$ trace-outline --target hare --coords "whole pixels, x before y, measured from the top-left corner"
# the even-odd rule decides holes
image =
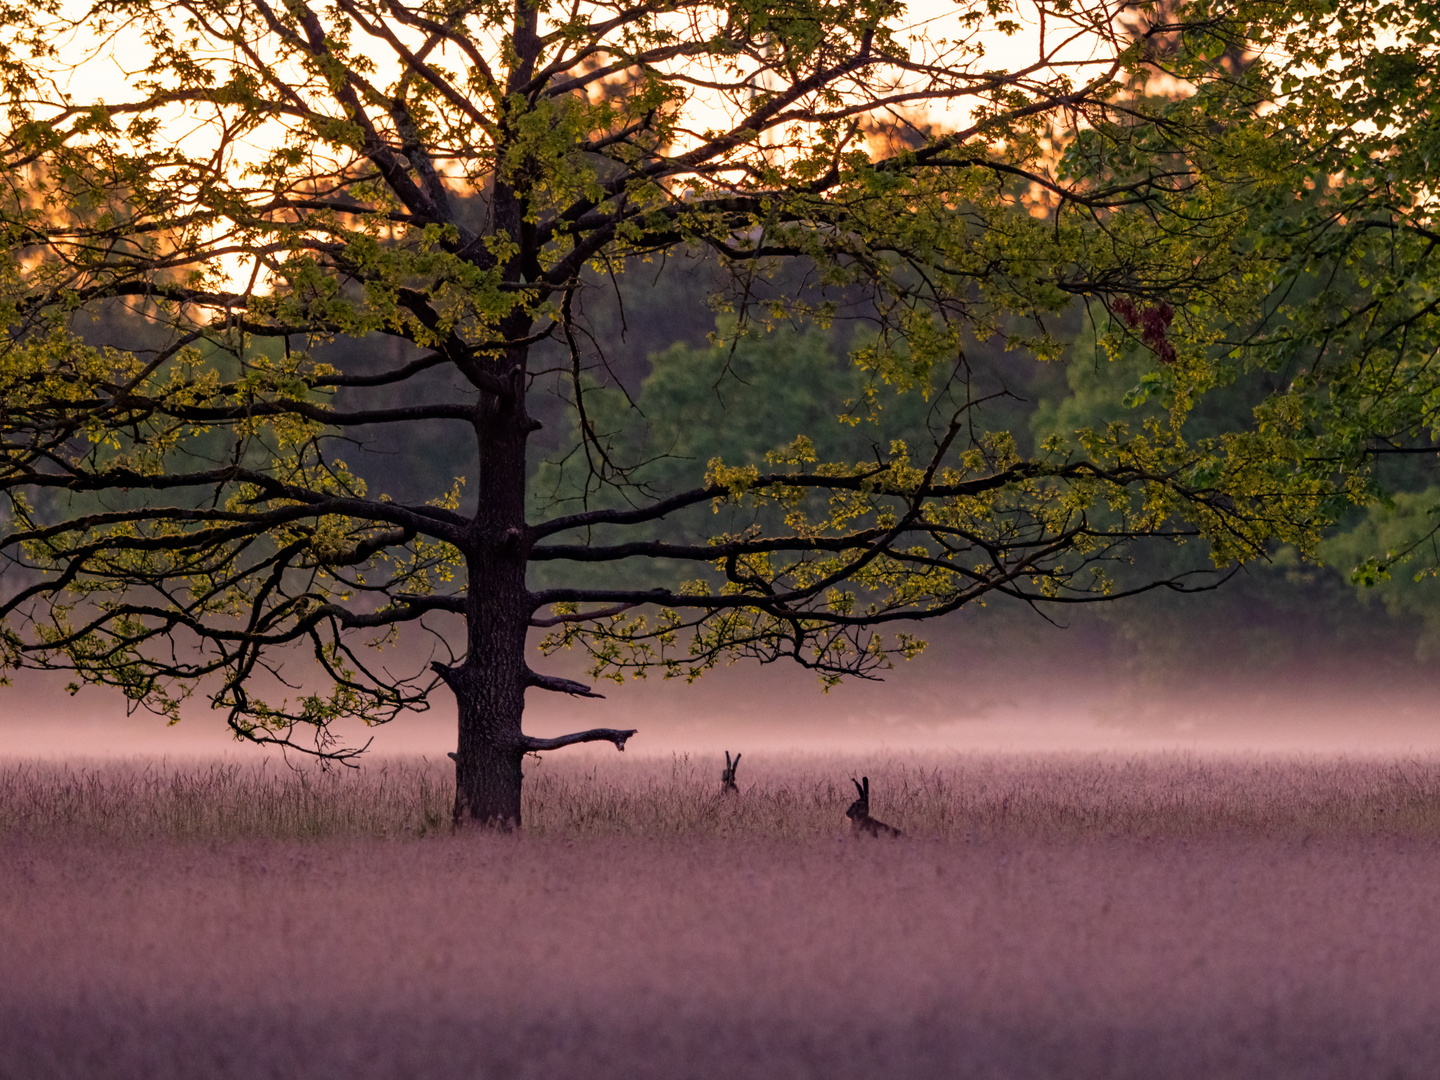
[[[859,797],[846,811],[846,816],[850,819],[852,835],[857,836],[863,835],[900,837],[903,833],[898,829],[869,816],[869,784],[868,777],[863,777],[863,784],[852,777],[852,782],[856,786]]]
[[[736,781],[736,772],[742,754],[737,753],[732,764],[728,750],[726,753],[726,766],[722,774],[722,785],[721,794],[740,794]]]

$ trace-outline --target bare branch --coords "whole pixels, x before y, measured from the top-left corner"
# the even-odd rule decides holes
[[[639,603],[624,603],[589,612],[578,612],[542,618],[531,617],[529,625],[536,628],[548,628],[569,623],[577,623],[607,618],[617,615],[637,607]]]
[[[543,675],[529,670],[526,677],[527,685],[555,692],[564,693],[573,696],[604,699],[604,695],[595,692],[587,685],[571,680],[555,676]]]
[[[553,750],[580,743],[599,741],[608,741],[613,743],[617,749],[623,752],[627,740],[637,733],[637,729],[624,730],[612,729],[592,729],[590,730],[548,739],[529,736],[522,736],[522,746],[528,752],[535,752]]]

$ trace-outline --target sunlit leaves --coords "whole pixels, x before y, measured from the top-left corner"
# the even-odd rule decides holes
[[[182,688],[203,684],[241,734],[325,731],[338,715],[378,720],[424,700],[428,675],[402,681],[366,666],[349,644],[368,633],[387,643],[396,624],[461,614],[471,623],[452,653],[513,689],[525,682],[526,564],[651,559],[652,589],[559,589],[555,644],[590,647],[601,675],[657,667],[687,677],[738,656],[799,659],[829,680],[915,653],[919,641],[868,627],[940,614],[998,593],[1029,602],[1103,598],[1134,541],[1195,542],[1196,564],[1255,558],[1277,539],[1306,548],[1336,499],[1357,497],[1365,483],[1308,462],[1346,439],[1314,393],[1340,345],[1358,339],[1408,381],[1413,350],[1359,323],[1333,326],[1292,308],[1282,289],[1304,235],[1344,235],[1342,280],[1314,284],[1343,295],[1350,281],[1421,318],[1439,293],[1381,259],[1384,245],[1418,243],[1420,133],[1393,152],[1406,231],[1358,226],[1324,199],[1297,199],[1293,130],[1336,135],[1327,168],[1379,191],[1381,151],[1325,103],[1305,73],[1282,108],[1264,92],[1274,64],[1239,69],[1227,59],[1252,36],[1283,35],[1266,9],[1204,12],[1170,45],[1127,41],[1113,4],[1082,0],[1047,7],[1047,25],[1093,45],[1019,67],[986,55],[994,36],[1020,33],[1020,13],[1006,0],[965,0],[932,25],[897,4],[803,0],[622,6],[255,3],[99,1],[77,29],[56,6],[0,10],[8,123],[1,144],[0,228],[9,258],[0,262],[0,470],[19,599],[0,601],[47,630],[6,653],[75,668],[172,714]],[[611,372],[586,367],[604,349],[584,309],[595,283],[682,251],[705,254],[730,274],[713,347],[657,356],[642,412]],[[1098,350],[1130,378],[1094,416],[1025,438],[987,426],[967,349],[988,338],[1048,362],[1068,354],[1060,323],[1088,303]],[[64,99],[65,65],[41,30],[110,33],[128,49],[126,86],[100,103]],[[360,462],[376,432],[401,430],[400,454],[435,456],[442,481],[423,493],[370,482]],[[1289,372],[1293,385],[1224,431],[1195,427],[1207,398],[1256,370]],[[575,411],[573,454],[535,476],[526,457],[540,395],[554,391]],[[1358,106],[1427,78],[1428,52],[1407,47],[1363,67]],[[303,648],[334,692],[283,691],[285,649]],[[1375,366],[1345,372],[1334,402],[1391,400]],[[787,324],[828,327],[864,322],[838,358],[819,335],[781,339]],[[1291,329],[1271,338],[1226,337],[1259,308]],[[667,500],[705,520],[704,534],[670,542]],[[1413,394],[1407,420],[1436,427],[1431,397]],[[1303,6],[1286,16],[1330,28],[1325,10]],[[805,285],[773,285],[789,265]]]

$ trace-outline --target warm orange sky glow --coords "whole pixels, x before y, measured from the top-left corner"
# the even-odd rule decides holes
[[[996,16],[973,21],[963,15],[970,9],[942,0],[922,0],[909,6],[897,38],[908,45],[912,61],[939,68],[961,64],[976,71],[1067,71],[1077,83],[1108,73],[1123,42],[1115,33],[1114,21],[1129,5],[1113,0],[1081,5],[1066,17],[1030,0],[1019,0]],[[59,106],[116,105],[145,99],[149,45],[136,27],[121,25],[101,33],[84,22],[68,30],[56,43],[58,51],[48,75],[58,100],[37,106],[39,117]],[[161,122],[164,142],[179,147],[193,159],[210,156],[216,166],[239,179],[293,136],[276,119],[242,132],[232,128],[225,108],[193,102],[166,106],[153,113]],[[675,148],[680,153],[741,120],[750,103],[746,95],[716,89],[721,82],[748,81],[761,89],[774,79],[729,63],[696,69],[692,61],[674,61],[671,73],[693,78]],[[208,225],[205,240],[216,249],[205,267],[222,288],[266,291],[269,274],[252,256],[224,249],[227,225]],[[958,95],[947,104],[933,101],[921,107],[902,103],[876,115],[956,131],[972,121],[975,99]],[[791,159],[806,138],[802,125],[767,131],[755,153],[774,163]],[[370,56],[376,85],[391,87],[401,68],[391,45],[378,40]],[[346,163],[313,144],[305,148],[320,168],[343,169]],[[899,97],[919,87],[918,73],[892,80],[885,90]],[[234,59],[219,49],[211,54],[216,81],[223,81]],[[460,191],[470,187],[455,163],[441,158],[436,166],[449,173]],[[443,46],[437,53],[438,62],[463,69],[465,59]],[[677,30],[704,36],[719,32],[720,22],[710,26],[677,26]],[[396,34],[413,47],[420,41],[418,32],[400,26]],[[497,69],[502,63],[498,28],[490,52]],[[88,6],[74,2],[66,6],[72,19],[80,17]],[[356,52],[365,53],[363,32],[356,31]],[[720,14],[703,10],[686,22]],[[257,201],[266,198],[262,185],[254,191]],[[889,148],[876,144],[871,153],[887,153]],[[291,73],[298,85],[304,81],[298,71]]]

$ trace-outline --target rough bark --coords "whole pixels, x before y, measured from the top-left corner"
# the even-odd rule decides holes
[[[526,413],[524,391],[526,349],[519,345],[507,353],[498,373],[511,390],[509,394],[482,392],[476,409],[475,428],[479,452],[477,508],[465,549],[468,575],[466,607],[467,651],[462,663],[444,675],[457,697],[458,721],[454,818],[457,827],[472,822],[506,829],[521,825],[522,758],[527,749],[521,723],[530,673],[525,662],[526,639],[533,602],[525,582],[529,543],[524,513],[526,486],[526,442],[536,426]],[[519,313],[503,322],[509,341],[524,339],[529,320]]]
[[[523,685],[516,692],[504,677],[504,658],[492,656],[477,664],[468,659],[461,666],[441,671],[456,695],[458,721],[457,750],[450,755],[455,763],[457,786],[452,818],[456,829],[472,824],[505,829],[521,826],[522,758],[527,749],[521,729],[523,706]]]
[[[456,766],[456,795],[453,812],[453,824],[457,830],[473,825],[508,830],[521,827],[522,769],[523,749],[508,743],[503,737],[487,732],[485,724],[473,722],[476,713],[470,711],[472,722],[468,723],[462,718],[458,751],[452,755]]]

